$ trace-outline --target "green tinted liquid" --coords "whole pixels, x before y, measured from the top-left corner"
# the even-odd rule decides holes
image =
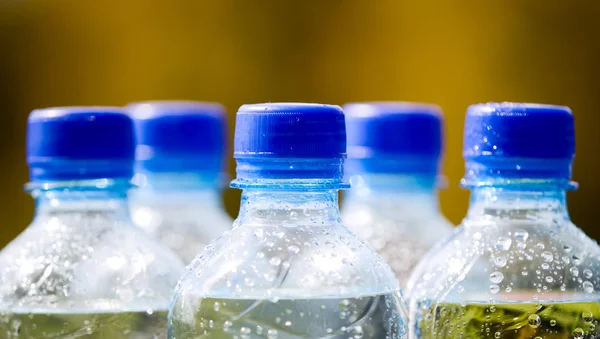
[[[534,304],[506,303],[491,304],[487,303],[468,303],[463,306],[457,303],[440,303],[432,302],[431,306],[422,313],[422,318],[418,324],[419,333],[417,337],[422,339],[437,338],[451,339],[456,338],[476,338],[513,339],[527,338],[538,339],[571,339],[596,338],[600,337],[598,322],[600,318],[600,303],[588,301],[580,302],[554,302]]]
[[[162,339],[166,337],[166,325],[167,311],[154,312],[150,314],[146,312],[102,313],[61,313],[57,314],[37,313],[0,313],[0,338],[11,339],[15,338],[24,339],[52,338],[69,339],[73,338],[100,339],[149,339],[158,338]]]
[[[322,299],[293,299],[265,300],[241,299],[202,298],[193,318],[183,321],[174,316],[169,327],[169,339],[190,339],[194,338],[221,339],[239,338],[244,339],[256,339],[260,338],[277,339],[321,338],[334,339],[350,338],[363,339],[395,339],[404,338],[405,324],[400,318],[402,304],[398,293],[383,295],[365,296],[360,298]]]

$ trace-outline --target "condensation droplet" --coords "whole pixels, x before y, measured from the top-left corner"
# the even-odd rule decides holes
[[[523,242],[527,240],[529,236],[528,232],[524,230],[516,230],[514,233],[514,235],[517,240],[517,241],[521,241]]]
[[[541,324],[541,319],[537,314],[533,314],[528,317],[528,323],[531,327],[536,328]]]
[[[507,262],[507,258],[504,256],[499,256],[494,259],[494,263],[496,267],[503,267],[505,266]]]
[[[277,266],[281,264],[281,259],[278,257],[272,257],[269,261],[270,264],[274,266]]]
[[[550,283],[554,282],[554,278],[551,276],[546,276],[545,281],[546,279],[546,282]]]
[[[579,274],[579,269],[576,267],[572,267],[570,268],[570,272],[573,276],[577,277]]]
[[[551,262],[554,258],[554,257],[552,253],[548,251],[545,251],[541,253],[541,255],[542,259],[547,262]]]
[[[594,317],[592,313],[590,312],[583,312],[582,315],[583,320],[587,323],[591,323],[594,319]]]
[[[504,278],[504,276],[501,272],[495,271],[490,274],[489,277],[490,282],[497,284],[501,282]]]
[[[496,249],[500,250],[501,251],[506,251],[511,247],[512,241],[510,238],[506,237],[499,237],[496,243]]]

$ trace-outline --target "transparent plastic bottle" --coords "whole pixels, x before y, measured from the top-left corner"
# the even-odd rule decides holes
[[[597,338],[600,334],[598,323],[600,316],[600,247],[570,221],[566,204],[566,191],[575,187],[570,181],[575,148],[573,117],[568,107],[531,104],[492,103],[471,106],[467,112],[463,155],[466,161],[466,175],[462,185],[472,190],[468,214],[456,232],[427,256],[416,268],[408,284],[410,302],[411,338]]]
[[[439,240],[451,235],[453,226],[442,214],[439,208],[438,194],[439,182],[438,178],[442,149],[442,113],[440,108],[434,105],[402,102],[368,102],[345,105],[348,145],[347,171],[352,187],[344,197],[342,209],[342,218],[349,229],[369,243],[390,265],[404,288],[412,270],[424,254]]]
[[[232,221],[224,209],[221,198],[221,191],[224,180],[224,155],[226,147],[226,115],[224,107],[218,104],[186,101],[157,101],[131,104],[127,108],[134,121],[137,139],[135,176],[133,181],[139,186],[130,193],[132,219],[136,225],[155,237],[175,251],[185,263],[190,263],[197,254],[212,240],[231,228]]]
[[[166,334],[166,318],[169,298],[183,269],[183,265],[175,254],[133,226],[129,218],[127,192],[133,172],[134,144],[132,120],[120,109],[108,107],[72,107],[35,110],[29,115],[27,137],[27,156],[31,181],[26,188],[36,200],[35,214],[31,225],[0,252],[0,338],[91,338],[134,339],[163,338]]]
[[[179,284],[169,314],[169,339],[207,338],[404,338],[405,334],[406,306],[393,273],[386,263],[342,224],[338,206],[337,190],[349,186],[342,180],[343,162],[346,151],[344,116],[339,106],[314,104],[273,103],[242,106],[237,113],[234,152],[237,163],[237,178],[231,186],[243,189],[240,212],[233,229],[208,246],[189,267]]]

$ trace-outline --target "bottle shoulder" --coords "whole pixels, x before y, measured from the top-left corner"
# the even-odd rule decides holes
[[[0,307],[45,308],[106,308],[111,309],[119,305],[126,307],[148,306],[152,308],[165,308],[171,291],[183,269],[183,265],[176,255],[125,221],[107,222],[101,218],[94,220],[74,220],[60,218],[38,219],[0,252],[0,265],[4,268],[0,274]]]
[[[487,301],[494,299],[508,301],[569,299],[576,298],[597,298],[600,287],[600,246],[568,220],[514,220],[490,219],[474,221],[465,220],[457,229],[455,233],[430,251],[419,264],[411,276],[408,285],[408,292],[411,298],[439,299],[451,301],[464,300],[474,300]]]
[[[411,207],[404,207],[384,208],[370,204],[351,203],[343,207],[341,212],[342,218],[350,230],[364,239],[384,238],[391,242],[397,243],[410,242],[418,242],[421,246],[431,247],[441,239],[450,235],[454,229],[454,225],[441,214],[438,210],[427,208]]]
[[[255,224],[251,225],[238,225],[210,244],[194,261],[189,267],[178,289],[178,296],[183,290],[188,294],[218,296],[252,296],[258,298],[265,298],[271,296],[297,298],[309,295],[322,297],[346,295],[368,295],[394,292],[399,288],[398,283],[388,265],[369,247],[341,224],[329,225],[293,225],[279,226]]]

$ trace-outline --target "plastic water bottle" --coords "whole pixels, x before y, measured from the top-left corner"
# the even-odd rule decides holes
[[[462,185],[472,190],[468,213],[458,231],[430,253],[414,272],[409,283],[411,323],[411,337],[420,338],[596,338],[600,335],[598,323],[600,316],[600,247],[570,221],[566,203],[566,191],[576,187],[570,181],[575,148],[573,117],[568,107],[530,104],[492,103],[471,106],[467,112],[463,153],[466,163],[466,175]]]
[[[343,111],[340,107],[320,104],[271,103],[241,106],[237,114],[234,148],[234,155],[237,161],[237,178],[231,185],[243,190],[240,212],[233,229],[208,246],[189,267],[179,284],[169,314],[169,338],[279,338],[404,338],[406,309],[394,274],[381,258],[342,224],[339,213],[337,191],[348,186],[343,180],[343,161],[346,154],[346,137]]]
[[[390,264],[403,288],[414,267],[421,258],[437,241],[450,235],[453,227],[440,212],[438,197],[439,182],[438,178],[442,149],[442,113],[439,107],[434,105],[398,102],[380,102],[376,103],[353,103],[345,106],[348,141],[347,173],[350,177],[352,188],[345,197],[342,210],[342,218],[348,227],[372,246]]]
[[[230,228],[232,221],[224,209],[221,198],[221,190],[224,179],[224,155],[226,147],[226,112],[220,104],[182,101],[164,101],[162,102],[145,102],[129,105],[128,109],[134,121],[137,141],[135,182],[139,188],[131,191],[131,207],[132,217],[136,225],[154,236],[177,253],[188,264],[208,243]]]
[[[131,120],[120,108],[100,107],[73,107],[34,110],[29,117],[27,128],[27,159],[30,169],[30,183],[25,186],[36,200],[35,214],[31,225],[0,252],[0,338],[115,338],[163,338],[166,334],[166,318],[169,299],[178,277],[183,272],[183,265],[176,255],[133,226],[130,220],[126,195],[133,172],[134,148],[133,125]]]

